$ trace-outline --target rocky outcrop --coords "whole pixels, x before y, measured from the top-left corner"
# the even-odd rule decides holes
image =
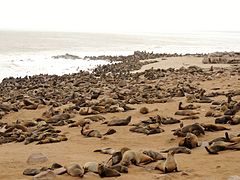
[[[59,58],[64,59],[70,59],[74,60],[77,59],[81,59],[79,56],[73,55],[66,53],[67,54],[63,55],[52,56],[53,59],[61,59]]]
[[[206,64],[240,64],[240,52],[214,52],[216,53],[212,53],[208,55],[208,56],[203,59],[203,63]]]

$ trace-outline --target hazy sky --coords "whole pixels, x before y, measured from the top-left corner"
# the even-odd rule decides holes
[[[67,31],[94,32],[114,32],[129,33],[140,32],[180,32],[203,31],[240,31],[240,0],[0,0],[0,29],[7,30],[22,30]]]

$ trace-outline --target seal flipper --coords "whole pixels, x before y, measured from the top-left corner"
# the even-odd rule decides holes
[[[230,140],[228,132],[225,132],[225,135],[226,141],[230,142]]]
[[[210,151],[211,150],[207,147],[205,147],[206,151],[210,154],[218,154],[218,152],[214,152]]]

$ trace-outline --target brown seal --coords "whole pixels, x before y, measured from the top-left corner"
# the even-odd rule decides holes
[[[196,106],[192,104],[187,104],[189,105],[182,106],[183,103],[181,102],[179,102],[178,110],[192,110],[202,107],[200,106]]]
[[[185,137],[179,142],[179,146],[183,146],[188,148],[191,149],[195,148],[199,146],[198,143],[198,138],[195,134],[189,133],[187,133],[186,137]]]
[[[167,152],[172,151],[175,153],[173,154],[183,153],[187,154],[191,154],[191,150],[185,147],[181,147],[177,146],[179,147],[174,147],[164,150],[159,151],[163,153],[169,153]]]
[[[211,131],[211,132],[215,131],[230,130],[230,129],[223,126],[216,125],[212,124],[209,124],[201,123],[201,126],[204,127],[205,132],[206,131]]]
[[[97,130],[89,130],[89,126],[87,125],[83,127],[82,126],[81,133],[82,135],[86,137],[93,137],[102,138],[102,137],[101,133]]]
[[[155,168],[156,169],[158,169],[164,172],[165,173],[169,173],[174,171],[178,172],[177,164],[174,157],[174,151],[169,151],[167,155],[167,156],[166,160],[160,160],[157,164]]]
[[[131,164],[132,162],[135,165],[140,165],[138,164],[142,163],[146,164],[155,161],[151,157],[147,155],[142,153],[143,152],[138,152],[133,150],[129,150],[125,152],[124,151],[121,163],[121,165],[127,166]]]
[[[118,170],[112,169],[103,164],[99,164],[98,167],[98,173],[100,177],[117,177],[122,175],[117,171]]]

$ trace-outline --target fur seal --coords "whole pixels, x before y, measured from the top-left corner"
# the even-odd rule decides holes
[[[234,136],[230,137],[228,133],[229,132],[225,132],[225,137],[227,142],[229,142],[240,143],[240,136]]]
[[[67,173],[71,176],[75,177],[79,176],[77,177],[83,177],[84,173],[84,170],[79,164],[75,163],[71,163],[70,165],[66,166]]]
[[[155,168],[156,169],[163,171],[165,173],[169,173],[174,171],[178,172],[177,164],[174,157],[174,151],[169,151],[167,155],[167,156],[166,160],[160,160],[157,164]]]
[[[146,114],[149,113],[149,109],[147,107],[144,107],[140,108],[139,112],[142,114]]]
[[[182,111],[177,111],[176,110],[175,115],[186,116],[191,116],[196,115],[201,113],[195,111],[189,110],[180,110]]]
[[[160,122],[165,125],[170,124],[180,123],[181,121],[177,119],[170,117],[163,118],[165,117],[161,118]]]
[[[129,124],[131,120],[131,116],[126,117],[128,118],[122,119],[114,119],[108,122],[108,126],[125,126]]]
[[[152,158],[154,161],[166,159],[163,155],[157,152],[150,150],[147,150],[143,151],[143,154],[145,154]]]
[[[198,138],[195,134],[189,133],[187,133],[186,137],[185,137],[179,142],[179,146],[183,146],[188,148],[191,149],[195,148],[199,146],[198,143]]]
[[[234,125],[240,124],[240,116],[239,115],[235,115],[232,119],[229,120],[229,124]]]
[[[78,126],[83,127],[86,125],[91,123],[91,120],[87,119],[82,119],[80,120],[79,120],[69,125],[70,129],[72,127],[80,127]]]
[[[189,104],[185,106],[182,106],[183,103],[181,102],[179,102],[178,110],[192,110],[200,108],[202,106],[194,106],[193,104]]]
[[[118,170],[112,169],[103,164],[99,164],[98,167],[98,173],[100,177],[117,177],[122,175],[117,171]]]
[[[240,150],[240,144],[238,143],[231,143],[222,141],[219,141],[215,142],[211,145],[207,147],[207,146],[205,147],[206,151],[210,154],[218,154],[219,151],[230,150]]]
[[[103,148],[101,149],[97,149],[92,152],[99,152],[103,154],[108,154],[112,155],[117,151],[111,148]]]
[[[174,147],[164,150],[159,151],[163,153],[169,153],[167,152],[172,151],[175,153],[173,154],[183,153],[187,154],[191,154],[191,150],[185,147]]]
[[[181,123],[180,126],[180,128],[176,130],[172,130],[176,132],[173,133],[173,135],[176,135],[180,137],[184,137],[186,136],[188,132],[195,134],[197,136],[202,135],[200,134],[205,135],[204,129],[199,123],[195,123],[190,125],[183,126],[183,123]]]
[[[208,142],[209,145],[211,145],[216,142],[218,141],[222,141],[227,142],[226,137],[218,137]]]
[[[137,152],[133,150],[129,150],[125,152],[124,151],[123,156],[121,161],[121,165],[127,166],[131,164],[132,162],[135,165],[139,165],[141,163],[149,163],[154,161],[151,157],[147,155],[140,152]]]
[[[68,114],[61,114],[59,115],[55,115],[52,117],[46,120],[47,123],[56,123],[60,121],[64,121],[65,120],[70,119],[71,116]]]
[[[120,173],[128,173],[128,167],[118,164],[116,165],[114,165],[109,168],[114,169],[116,170]]]
[[[189,116],[181,118],[180,120],[190,120],[199,119],[199,116],[193,115],[194,116]]]
[[[89,130],[89,126],[85,125],[87,126],[82,127],[81,132],[82,135],[86,137],[93,137],[102,138],[102,137],[101,133],[97,130]]]
[[[85,163],[83,167],[84,171],[84,174],[88,172],[98,173],[98,166],[99,164],[95,162],[89,162]]]
[[[106,133],[103,134],[104,136],[109,135],[111,135],[117,132],[115,129],[109,128],[111,129],[108,129]]]
[[[215,124],[226,124],[233,119],[232,118],[231,116],[226,116],[225,114],[225,116],[218,118],[215,119]]]
[[[204,129],[206,131],[212,131],[210,132],[219,131],[226,130],[230,130],[230,129],[223,126],[216,125],[212,124],[207,124],[201,123],[201,125]]]

